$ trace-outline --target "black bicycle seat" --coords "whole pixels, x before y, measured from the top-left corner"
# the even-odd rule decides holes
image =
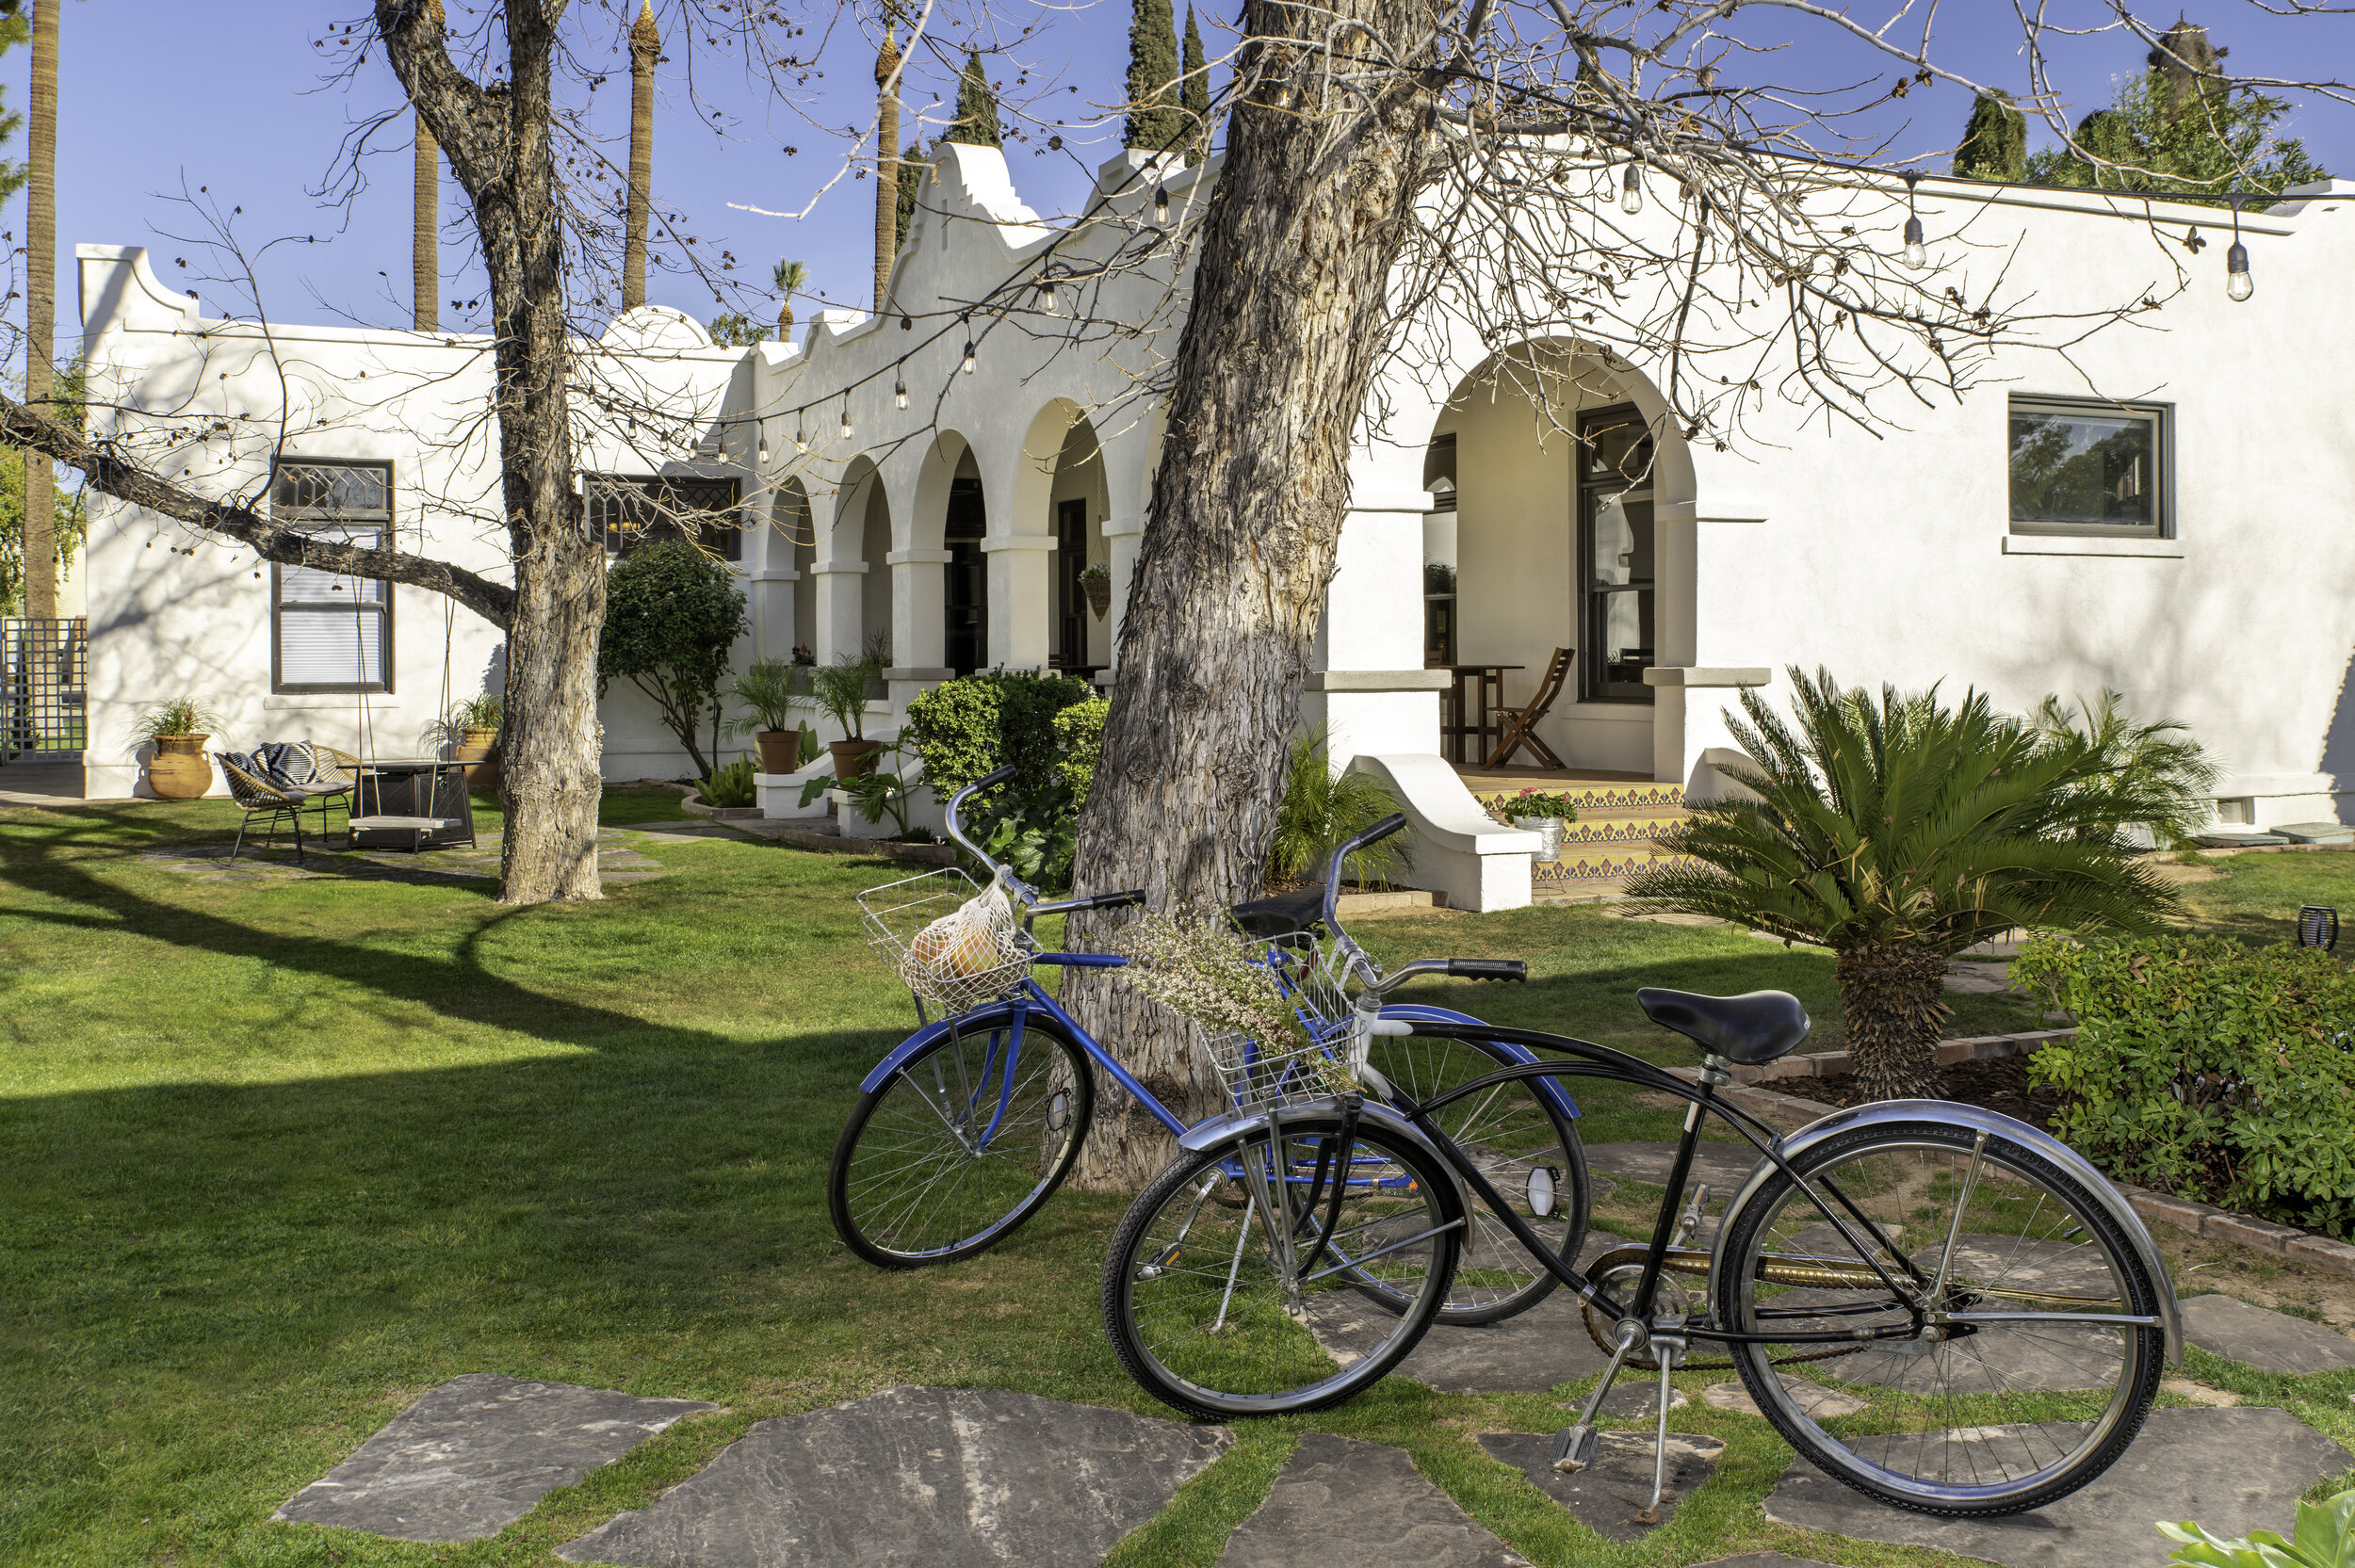
[[[1761,1066],[1787,1055],[1807,1039],[1811,1024],[1799,999],[1781,991],[1760,991],[1726,998],[1656,988],[1643,988],[1636,993],[1639,1004],[1650,1021],[1692,1039],[1709,1052],[1744,1066]]]
[[[1312,886],[1233,905],[1230,913],[1236,925],[1249,936],[1264,938],[1313,931],[1322,922],[1324,889]]]

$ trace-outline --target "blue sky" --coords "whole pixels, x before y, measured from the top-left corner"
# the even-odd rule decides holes
[[[258,0],[203,6],[181,0],[88,0],[66,8],[61,64],[58,219],[61,337],[73,335],[71,246],[77,242],[148,244],[168,284],[206,269],[199,217],[176,200],[184,188],[229,210],[251,246],[284,235],[317,235],[319,243],[272,247],[258,261],[264,304],[275,318],[407,325],[409,168],[405,131],[364,167],[371,182],[344,211],[317,199],[348,128],[400,103],[381,56],[347,83],[325,81],[316,38],[357,15],[360,8]],[[778,255],[801,257],[828,299],[864,306],[870,291],[871,186],[844,180],[802,221],[746,213],[739,206],[798,211],[839,168],[848,124],[870,111],[871,47],[849,30],[835,31],[804,101],[781,105],[722,59],[697,57],[700,110],[675,78],[664,81],[658,102],[656,191],[709,250],[729,249],[761,277]],[[1126,0],[1037,7],[1015,0],[999,8],[1001,33],[1019,39],[991,73],[1028,66],[1058,116],[1076,120],[1119,95],[1129,12]],[[2296,76],[2355,59],[2355,15],[2279,20],[2241,3],[2201,11],[2237,73]],[[1755,42],[1787,36],[1797,47],[1744,70],[1824,89],[1888,74],[1878,55],[1783,12],[1751,11],[1743,24]],[[1982,79],[2025,87],[2007,0],[1946,0],[1936,48],[1955,67]],[[1050,216],[1082,201],[1093,168],[1118,146],[1118,123],[1092,131],[1066,126],[1064,151],[1010,144],[1014,178],[1032,206]],[[1876,111],[1865,123],[1901,156],[1951,145],[1969,106],[1957,89],[1935,87]],[[2055,64],[2079,114],[2106,101],[2114,80],[2141,68],[2142,47],[2114,33],[2055,45]],[[2310,100],[2295,115],[2312,156],[2336,173],[2355,172],[2355,110]],[[573,26],[593,64],[603,48],[621,73],[619,0],[576,0]],[[707,292],[677,275],[655,274],[648,298],[706,318],[717,309]],[[919,67],[903,95],[909,118],[953,89],[939,71]],[[593,98],[601,133],[625,130],[626,85],[614,81]],[[21,48],[0,58],[8,107],[22,107],[30,55]],[[228,289],[198,283],[207,312],[251,308]],[[460,274],[446,283],[445,299],[479,296],[480,283]],[[0,218],[21,241],[21,197]],[[1207,10],[1201,19],[1214,55],[1224,36]],[[459,217],[454,182],[445,182],[446,214]],[[444,266],[456,268],[460,248],[446,236]],[[454,15],[480,0],[448,0]],[[0,152],[22,157],[21,137]],[[707,126],[715,105],[725,129]]]

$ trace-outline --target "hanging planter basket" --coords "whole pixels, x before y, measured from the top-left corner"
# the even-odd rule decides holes
[[[1108,614],[1111,596],[1111,585],[1109,577],[1083,577],[1080,583],[1089,606],[1096,619],[1101,622]]]

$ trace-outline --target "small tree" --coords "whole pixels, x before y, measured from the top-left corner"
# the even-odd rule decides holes
[[[1741,695],[1749,722],[1730,725],[1747,761],[1727,771],[1751,796],[1697,804],[1695,817],[1660,836],[1666,858],[1629,881],[1637,908],[1708,914],[1834,950],[1848,1046],[1863,1087],[1877,1099],[1938,1095],[1941,1085],[1934,1049],[1946,1015],[1941,979],[1951,955],[2017,927],[2078,934],[2111,929],[2146,933],[2177,906],[2173,894],[2118,840],[2117,824],[2149,819],[2159,808],[2137,779],[2106,767],[2103,750],[2071,729],[2048,737],[1973,692],[1950,708],[1936,694],[1843,688],[1824,671],[1811,681],[1793,668],[1795,723],[1787,723],[1752,690]]]
[[[1205,49],[1191,4],[1186,12],[1182,61],[1185,78],[1179,98],[1190,124],[1186,161],[1189,168],[1200,163],[1207,148],[1210,110],[1210,103]]]
[[[1176,148],[1185,140],[1188,128],[1178,88],[1178,47],[1170,0],[1133,0],[1127,83],[1129,110],[1126,120],[1124,146],[1155,153]]]
[[[1954,162],[1953,172],[1961,177],[2015,183],[2024,179],[2027,154],[2026,117],[2013,105],[2007,93],[1993,91],[1977,96]]]
[[[697,726],[708,719],[713,752],[718,751],[722,706],[718,695],[734,642],[748,630],[745,597],[725,567],[685,541],[667,541],[642,546],[615,565],[609,574],[605,621],[598,647],[597,673],[600,697],[613,677],[625,678],[655,702],[664,724],[678,737],[692,761],[697,778],[709,778],[714,768],[697,740]]]
[[[1002,139],[996,99],[991,89],[978,51],[972,51],[960,79],[956,120],[941,139],[945,141],[983,146],[1002,147]]]

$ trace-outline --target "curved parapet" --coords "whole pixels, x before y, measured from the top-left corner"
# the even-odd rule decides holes
[[[203,320],[195,293],[176,294],[165,287],[151,270],[145,247],[83,244],[75,247],[81,314],[86,340],[92,342],[109,331],[179,331],[199,330]]]
[[[1410,819],[1414,863],[1403,881],[1444,893],[1450,907],[1479,912],[1525,907],[1531,902],[1532,858],[1542,845],[1538,834],[1501,825],[1486,816],[1453,768],[1442,758],[1431,753],[1359,754],[1351,760],[1350,769],[1372,775],[1391,789]]]

